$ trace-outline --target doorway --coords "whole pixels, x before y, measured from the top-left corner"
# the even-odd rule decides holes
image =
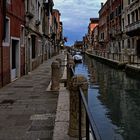
[[[19,47],[19,40],[13,39],[12,38],[12,42],[10,43],[12,43],[11,50],[11,81],[12,81],[18,78],[20,74],[20,63],[19,65],[20,61],[20,57],[19,52],[20,52]]]
[[[140,39],[138,39],[137,42],[137,56],[140,57]]]

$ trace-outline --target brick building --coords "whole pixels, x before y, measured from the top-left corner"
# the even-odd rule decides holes
[[[74,45],[74,49],[78,51],[81,51],[82,53],[83,49],[83,41],[75,41]]]
[[[2,22],[1,26],[2,26],[0,38],[1,52],[1,82],[2,84],[1,85],[3,86],[21,76],[24,75],[25,71],[24,67],[25,65],[25,55],[24,36],[24,26],[25,22],[24,17],[24,1],[20,0],[13,0],[15,1],[7,0],[9,1],[2,0],[1,3],[2,9],[1,7],[0,16]]]
[[[3,52],[2,54],[3,50],[2,52],[3,47],[2,46],[2,42],[4,34],[3,30],[4,32],[3,28],[5,27],[3,26],[4,24],[3,25],[4,19],[4,14],[3,14],[5,10],[4,7],[5,3],[4,2],[6,1],[0,1],[0,23],[1,21],[0,28],[0,34],[1,32],[0,37],[0,87],[2,87],[3,83],[3,73],[2,75],[3,67],[3,62],[2,64],[3,56],[2,58]]]
[[[60,48],[59,49],[60,37],[60,18],[61,14],[60,14],[59,10],[55,9],[53,9],[53,32],[55,36],[54,37],[54,41],[55,53],[58,53]]]
[[[92,42],[93,50],[100,50],[104,48],[102,47],[100,47],[99,44],[99,26],[98,25],[93,29],[92,34]]]
[[[109,36],[109,11],[110,5],[108,4],[110,4],[108,0],[105,4],[101,3],[101,9],[99,11],[99,23],[98,27],[99,33],[99,39],[98,37],[99,41],[99,49],[102,50],[108,50]]]
[[[24,0],[26,1],[20,0],[1,0],[0,3],[0,59],[0,87],[1,87],[20,77],[25,74],[27,74],[41,64],[45,60],[49,58],[53,55],[54,51],[54,46],[58,46],[56,44],[63,41],[63,37],[62,39],[63,33],[63,25],[60,21],[60,14],[57,9],[53,17],[53,8],[54,5],[53,0]]]
[[[122,12],[122,0],[118,0],[112,1],[114,0],[109,0],[110,5],[109,8],[110,6],[109,15],[110,13],[109,18],[109,43],[110,41],[109,46],[109,51],[112,53],[117,53],[121,52],[121,48],[122,32],[121,26]]]
[[[93,37],[93,33],[92,33],[94,29],[98,24],[99,20],[99,18],[90,18],[90,22],[88,26],[88,33],[86,37],[87,38],[87,42],[88,42],[86,46],[87,46],[88,49],[93,49],[92,43]]]

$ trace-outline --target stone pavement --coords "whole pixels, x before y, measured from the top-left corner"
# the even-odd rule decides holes
[[[19,79],[0,89],[0,140],[52,140],[53,134],[57,104],[58,98],[58,92],[47,92],[46,89],[50,82],[51,78],[51,62],[57,58],[62,58],[60,59],[64,60],[64,54],[60,54],[60,55],[53,57],[53,58],[46,61],[42,64],[36,69],[29,74],[24,76]]]

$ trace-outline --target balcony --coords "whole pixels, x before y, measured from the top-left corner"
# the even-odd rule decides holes
[[[132,37],[135,36],[139,36],[140,34],[140,19],[139,21],[132,23],[126,26],[125,30],[127,35]]]
[[[104,44],[105,42],[105,40],[103,39],[99,39],[98,43],[99,41],[99,44]]]

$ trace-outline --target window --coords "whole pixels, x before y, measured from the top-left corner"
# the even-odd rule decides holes
[[[5,23],[5,35],[4,42],[9,43],[10,41],[10,19],[8,18],[6,18]]]
[[[134,43],[134,38],[132,38],[132,48],[136,48],[134,47],[135,43],[134,45],[135,41]]]
[[[21,26],[21,31],[20,35],[21,33],[20,38],[20,43],[23,47],[24,43],[25,31],[24,26]]]
[[[118,9],[116,8],[115,14],[117,17],[118,13]]]
[[[122,48],[124,48],[124,40],[122,40]]]
[[[36,0],[36,20],[38,20],[40,21],[41,16],[40,18],[41,9],[40,2],[39,4],[38,0]]]
[[[136,15],[136,21],[138,21],[138,17],[139,19],[138,14],[138,10],[135,11]]]
[[[36,55],[36,50],[35,46],[36,40],[36,36],[34,35],[31,36],[32,49],[32,59],[34,59]]]
[[[29,12],[30,2],[30,0],[27,0],[27,12]]]
[[[132,23],[136,21],[135,20],[134,12],[131,13],[132,19]]]
[[[119,5],[118,10],[118,14],[121,14],[121,5]]]
[[[128,24],[130,24],[130,14],[128,14]]]
[[[121,44],[122,43],[118,42],[119,50],[120,53],[121,51]]]
[[[122,29],[124,32],[124,17],[122,20]]]
[[[110,19],[111,21],[114,17],[114,13],[113,11],[110,15]]]
[[[38,1],[38,18],[40,22],[41,20],[41,12],[40,3]]]
[[[129,38],[127,42],[128,44],[128,48],[130,48],[130,40]]]
[[[101,40],[104,40],[104,33],[101,33]]]

